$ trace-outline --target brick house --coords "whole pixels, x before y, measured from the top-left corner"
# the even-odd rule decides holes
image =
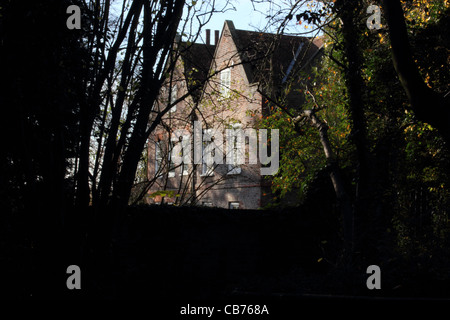
[[[148,192],[147,203],[192,204],[229,208],[254,209],[263,207],[268,204],[273,196],[270,192],[270,180],[261,175],[262,166],[259,157],[250,161],[251,150],[248,142],[253,138],[262,116],[268,112],[266,100],[260,92],[268,92],[272,95],[280,91],[293,69],[298,67],[305,68],[320,53],[322,45],[320,40],[302,37],[286,36],[235,29],[233,21],[225,21],[222,32],[215,31],[214,44],[210,44],[210,30],[206,30],[206,43],[179,43],[179,55],[172,60],[176,66],[173,75],[167,79],[155,108],[168,110],[158,127],[149,138],[148,147],[148,178],[154,182]],[[301,103],[301,97],[292,94],[288,98],[288,103],[296,104]],[[243,139],[231,134],[240,129],[247,133]],[[172,158],[173,153],[185,161],[181,164]],[[237,154],[245,158],[245,163],[238,162]],[[198,159],[199,148],[204,159]],[[209,156],[211,161],[205,160]],[[195,148],[194,141],[198,142]]]

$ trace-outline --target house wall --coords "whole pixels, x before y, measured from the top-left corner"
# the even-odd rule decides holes
[[[242,129],[258,129],[258,124],[263,114],[264,103],[261,95],[257,90],[257,84],[249,82],[248,77],[252,77],[248,73],[251,68],[244,68],[234,40],[235,31],[232,22],[227,21],[224,25],[219,41],[216,46],[214,57],[209,74],[213,75],[207,82],[203,90],[200,100],[197,104],[190,97],[178,103],[176,112],[166,114],[162,120],[169,128],[184,129],[193,138],[193,129],[192,125],[194,120],[191,116],[191,112],[196,105],[195,120],[200,122],[203,129],[214,128],[222,132],[225,139],[225,130],[234,124],[238,123],[242,124]],[[231,202],[239,202],[239,208],[248,209],[257,209],[265,206],[273,199],[270,190],[270,182],[263,177],[260,172],[261,166],[258,153],[256,164],[248,164],[248,158],[249,147],[245,143],[246,163],[240,166],[240,174],[230,174],[228,165],[224,156],[223,164],[216,164],[212,175],[202,174],[202,164],[189,166],[189,175],[182,175],[181,168],[176,168],[174,177],[165,176],[156,179],[154,184],[150,190],[149,194],[162,190],[169,190],[182,196],[164,198],[165,203],[186,203],[189,199],[200,205],[203,203],[214,206],[228,208]],[[171,134],[161,124],[150,137],[148,147],[148,175],[150,180],[155,177],[155,141],[161,140],[167,142]],[[183,77],[183,62],[178,62],[172,83],[166,83],[166,93],[162,92],[158,108],[163,108],[167,103],[167,91],[171,84],[177,83],[178,98],[187,92],[187,87]],[[230,70],[230,96],[224,97],[221,93],[221,71],[226,69]],[[162,199],[161,195],[153,198],[148,198],[148,203],[159,203]],[[223,147],[225,156],[226,141]]]
[[[150,180],[155,180],[148,193],[150,195],[155,192],[165,190],[172,191],[176,194],[180,194],[187,190],[191,190],[190,184],[192,183],[192,179],[188,176],[182,174],[182,169],[180,166],[175,168],[173,177],[168,175],[168,163],[164,161],[162,169],[156,172],[156,142],[161,141],[165,149],[163,153],[164,157],[167,156],[169,141],[171,137],[171,133],[167,128],[180,129],[185,129],[187,134],[192,134],[191,125],[190,113],[195,103],[190,95],[176,104],[176,111],[173,112],[169,111],[163,116],[162,121],[149,137],[147,147],[147,154],[148,160],[147,175]],[[182,61],[178,61],[174,70],[173,77],[167,79],[160,94],[156,108],[161,111],[166,108],[170,102],[169,91],[169,87],[177,86],[177,99],[188,93],[187,85],[182,71],[183,67]],[[153,203],[160,203],[163,196],[157,196],[152,198],[147,197],[146,202],[150,204]],[[175,203],[178,197],[171,197],[165,196],[164,203]],[[155,178],[157,174],[162,177]]]
[[[217,46],[211,72],[217,72],[206,87],[199,108],[202,118],[202,126],[218,128],[225,135],[225,130],[232,124],[238,122],[242,124],[242,129],[256,129],[258,121],[261,116],[262,99],[255,85],[249,83],[241,60],[232,36],[232,25],[225,23],[220,40]],[[216,165],[214,175],[209,177],[202,177],[198,172],[197,181],[204,181],[204,186],[200,187],[198,191],[199,203],[206,202],[211,202],[213,206],[228,208],[230,202],[239,202],[239,208],[254,209],[261,207],[261,201],[262,191],[261,186],[260,163],[254,164],[248,164],[248,158],[246,157],[246,164],[240,166],[241,174],[230,174],[228,164]],[[231,74],[230,95],[227,99],[220,95],[220,72],[225,69],[229,69]],[[246,156],[250,149],[246,144]]]

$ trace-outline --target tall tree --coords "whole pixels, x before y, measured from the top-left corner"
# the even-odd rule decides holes
[[[54,289],[57,284],[56,279],[61,262],[56,257],[62,252],[64,231],[69,223],[67,213],[71,202],[70,197],[71,188],[66,177],[70,169],[69,159],[76,157],[78,126],[78,119],[80,108],[79,97],[85,96],[80,84],[85,78],[84,68],[89,58],[89,54],[82,42],[86,30],[71,30],[66,27],[67,7],[74,4],[83,7],[82,1],[3,1],[0,10],[0,68],[2,72],[2,84],[0,88],[0,105],[5,107],[4,122],[0,129],[3,137],[7,137],[0,151],[1,171],[0,175],[2,215],[2,224],[10,227],[27,249],[33,248],[33,268],[25,271],[37,280],[28,286],[37,290]],[[17,248],[15,241],[8,237],[10,248]],[[85,17],[89,15],[85,9]],[[21,251],[25,256],[27,251]]]
[[[439,93],[428,87],[420,73],[417,66],[414,62],[413,54],[410,46],[404,14],[400,0],[389,1],[383,0],[382,3],[387,23],[389,27],[389,36],[392,48],[392,60],[400,80],[411,104],[411,106],[417,117],[421,120],[428,123],[437,128],[447,142],[450,142],[450,95],[447,93]]]
[[[28,1],[24,3],[7,2],[1,9],[1,60],[4,80],[1,90],[2,105],[9,106],[9,120],[2,126],[3,134],[11,137],[2,149],[5,169],[5,184],[10,186],[14,185],[20,194],[20,200],[14,205],[14,209],[25,209],[32,210],[47,206],[60,210],[65,203],[65,177],[68,167],[67,159],[74,157],[76,150],[77,123],[80,107],[78,97],[83,95],[79,84],[84,80],[83,68],[89,57],[81,41],[85,30],[69,30],[66,25],[66,9],[72,3],[51,1],[45,4]],[[63,214],[55,222],[63,223]]]
[[[277,12],[283,17],[281,26],[297,15],[299,22],[315,22],[315,28],[324,32],[328,38],[325,56],[336,65],[320,72],[323,76],[334,83],[331,90],[318,80],[318,86],[324,86],[326,90],[310,87],[312,93],[339,92],[338,96],[331,97],[327,95],[328,100],[321,99],[320,105],[327,105],[336,110],[343,102],[347,107],[345,113],[351,121],[351,134],[345,138],[355,146],[355,157],[347,155],[346,162],[357,168],[353,177],[358,190],[351,197],[355,211],[356,244],[360,253],[364,247],[364,255],[373,257],[383,255],[382,248],[391,240],[392,218],[403,220],[406,214],[400,218],[406,207],[409,214],[432,215],[432,211],[446,214],[436,204],[446,202],[446,167],[448,163],[442,141],[437,137],[433,127],[445,138],[448,121],[448,109],[445,105],[448,95],[448,71],[444,68],[448,62],[448,37],[444,31],[448,25],[446,1],[435,2],[425,1],[401,2],[407,8],[408,26],[411,30],[406,32],[405,17],[398,6],[396,12],[401,14],[398,18],[404,26],[402,35],[399,35],[399,26],[370,30],[366,26],[368,15],[366,10],[370,3],[366,1],[347,2],[336,0],[318,6],[322,12],[314,10],[314,6],[303,8],[297,6],[300,2],[293,1],[290,6]],[[293,167],[290,171],[284,158],[283,175],[274,179],[276,189],[292,185],[294,181],[309,175],[294,171],[304,164],[302,154],[307,151],[311,155],[311,145],[295,144],[300,139],[289,132],[287,144],[288,150],[282,150],[288,156],[287,163]],[[329,72],[342,73],[345,84],[344,89]],[[308,163],[313,172],[318,167],[310,165],[318,158],[316,154]],[[392,48],[395,70],[387,57]],[[415,193],[414,200],[406,201],[404,194]],[[412,56],[408,41],[413,43],[416,54]],[[391,37],[391,49],[385,38],[388,33]],[[412,163],[419,161],[425,167],[419,170],[417,165]],[[315,135],[318,141],[323,141],[323,134]],[[298,165],[292,164],[298,152]],[[387,0],[389,9],[395,5]],[[431,185],[425,193],[424,184]],[[434,106],[424,109],[427,102]],[[407,89],[405,95],[401,90],[402,86]],[[323,128],[317,120],[317,129]],[[414,190],[408,189],[406,183],[410,187],[414,185]],[[438,228],[447,228],[445,223]],[[308,131],[305,136],[312,137]],[[390,24],[398,24],[397,20]]]
[[[179,42],[195,42],[200,36],[200,30],[210,20],[213,13],[229,9],[228,0],[220,6],[213,1],[186,1],[182,0],[164,1],[150,1],[134,0],[126,1],[120,6],[114,5],[114,12],[120,11],[119,16],[113,13],[111,0],[90,1],[89,5],[98,17],[91,24],[92,31],[87,40],[87,45],[92,51],[93,60],[90,67],[91,73],[85,82],[86,98],[83,102],[80,123],[79,158],[77,172],[76,201],[79,206],[86,206],[92,204],[101,206],[113,202],[121,206],[127,205],[135,179],[136,172],[147,138],[173,105],[168,105],[161,109],[154,108],[161,88],[169,82],[180,52]],[[190,93],[178,99],[185,99]],[[201,88],[200,84],[192,90]]]

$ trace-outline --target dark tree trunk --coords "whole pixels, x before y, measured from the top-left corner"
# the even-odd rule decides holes
[[[389,29],[389,33],[392,50],[392,60],[402,85],[406,93],[411,104],[412,109],[418,119],[431,125],[438,130],[447,143],[450,143],[450,96],[445,97],[429,88],[421,77],[417,66],[414,62],[412,51],[409,43],[406,25],[402,7],[399,0],[382,0],[383,8]]]
[[[91,132],[93,128],[94,120],[99,111],[102,102],[101,91],[108,76],[114,70],[118,52],[128,32],[129,27],[134,17],[140,12],[143,1],[140,0],[133,1],[121,28],[113,45],[109,50],[107,58],[104,62],[103,67],[99,70],[95,69],[98,65],[102,63],[102,57],[96,56],[94,61],[94,71],[90,78],[94,83],[86,101],[88,101],[81,106],[80,126],[79,168],[78,169],[76,202],[77,206],[85,207],[89,205],[91,194],[89,184],[89,154]],[[98,36],[97,43],[99,43],[101,37],[104,41],[107,37],[107,26],[103,24],[94,24],[98,29],[92,32]],[[109,13],[106,9],[105,14]]]
[[[328,169],[330,170],[330,177],[336,196],[339,211],[342,217],[343,221],[344,245],[345,252],[351,252],[353,247],[353,211],[350,199],[347,192],[344,182],[342,178],[338,161],[335,156],[330,143],[328,135],[328,126],[322,121],[318,119],[315,113],[315,110],[303,110],[302,115],[293,119],[294,124],[298,124],[302,118],[306,117],[310,121],[312,125],[318,129],[319,133],[320,141],[322,145],[327,162]]]
[[[125,153],[123,163],[117,184],[114,189],[113,198],[113,202],[120,206],[124,206],[128,204],[129,199],[133,185],[137,167],[143,149],[152,128],[155,128],[153,123],[149,131],[147,129],[150,119],[150,114],[152,106],[158,95],[159,90],[163,81],[163,75],[166,71],[165,59],[168,55],[173,45],[185,2],[184,0],[178,0],[166,5],[165,16],[159,16],[156,29],[156,33],[152,35],[152,30],[155,26],[151,14],[151,10],[146,3],[144,6],[144,43],[143,54],[142,79],[141,86],[138,93],[139,97],[139,110],[128,147]],[[158,117],[153,121],[157,123],[162,117]]]
[[[83,116],[83,110],[80,122],[80,132],[79,157],[77,182],[76,197],[76,206],[81,207],[88,207],[90,200],[89,173],[89,156],[90,136],[92,124],[89,120],[88,115],[85,110]]]
[[[117,173],[117,164],[118,156],[115,155],[116,151],[120,153],[121,148],[118,150],[116,139],[119,128],[122,110],[125,99],[125,90],[123,90],[118,92],[112,112],[111,117],[111,122],[105,147],[105,152],[103,158],[102,168],[99,185],[97,198],[100,206],[106,205],[110,196],[112,183]],[[123,62],[122,69],[120,87],[126,88],[132,76],[132,57],[135,53],[136,49],[135,45],[128,45]],[[136,30],[140,14],[135,14],[130,30],[128,42],[131,44],[135,44]]]
[[[362,1],[349,1],[337,0],[336,4],[338,16],[342,21],[343,47],[346,60],[345,79],[349,101],[349,111],[352,124],[351,138],[356,148],[356,152],[358,161],[356,176],[357,187],[355,201],[353,208],[354,228],[354,246],[366,231],[360,228],[362,224],[361,221],[369,214],[371,201],[369,188],[370,184],[369,180],[370,176],[369,157],[367,135],[367,123],[364,112],[362,65],[362,59],[359,47],[359,28],[361,24],[359,17],[362,9],[364,7]]]

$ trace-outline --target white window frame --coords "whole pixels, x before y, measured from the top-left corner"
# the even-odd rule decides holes
[[[232,201],[228,203],[228,208],[233,210],[234,209],[239,209],[240,207],[240,202],[238,201]]]
[[[163,164],[162,146],[161,141],[155,141],[155,175],[159,173],[158,172],[162,166]],[[161,172],[160,175],[157,177],[162,177],[162,176]]]
[[[214,163],[209,166],[208,165],[205,161],[202,161],[202,169],[201,176],[214,176],[214,169],[215,165]],[[203,146],[202,151],[203,153],[204,148]]]
[[[164,165],[165,159],[167,159],[168,169],[169,167],[168,177],[170,178],[175,177],[175,168],[172,168],[171,161],[171,146],[169,141],[169,148],[167,156],[167,158],[164,157],[163,150],[163,146],[162,141],[155,141],[155,175],[159,173],[158,172]],[[162,178],[164,176],[164,172],[160,172],[158,176],[158,178]]]
[[[230,96],[231,86],[231,70],[232,69],[228,68],[223,70],[220,72],[220,91],[221,97],[226,98],[227,98]]]
[[[172,162],[172,155],[173,145],[171,140],[169,140],[168,151],[168,167],[169,171],[168,173],[168,177],[171,178],[175,177],[175,166]]]
[[[228,168],[227,173],[229,175],[234,175],[241,174],[242,170],[240,164],[238,164],[238,153],[241,152],[243,144],[245,147],[245,141],[240,141],[239,137],[238,136],[232,135],[233,141],[231,141],[232,144],[232,148],[233,164],[228,164]],[[242,131],[242,124],[240,123],[236,123],[232,125],[232,129],[234,130],[241,129]]]
[[[209,167],[205,160],[205,150],[207,143],[210,143],[207,141],[202,141],[202,161],[201,172],[201,176],[214,176],[215,163],[213,162]],[[204,133],[212,134],[212,129],[206,129],[205,128]],[[211,157],[214,158],[214,156],[212,153]],[[213,151],[215,152],[215,148]]]
[[[184,163],[184,161],[183,162],[181,165],[181,169],[180,176],[190,175],[189,174],[189,164]],[[190,136],[188,135],[182,135],[182,139],[183,140],[178,143],[183,143],[182,141],[190,141]],[[184,160],[184,158],[184,152],[185,148],[182,148],[182,153],[181,155]]]
[[[178,91],[177,84],[176,84],[172,86],[170,94],[170,98],[169,100],[170,104],[174,103],[177,100],[178,96]],[[177,108],[177,104],[173,105],[169,111],[171,113],[172,113],[176,112]]]

